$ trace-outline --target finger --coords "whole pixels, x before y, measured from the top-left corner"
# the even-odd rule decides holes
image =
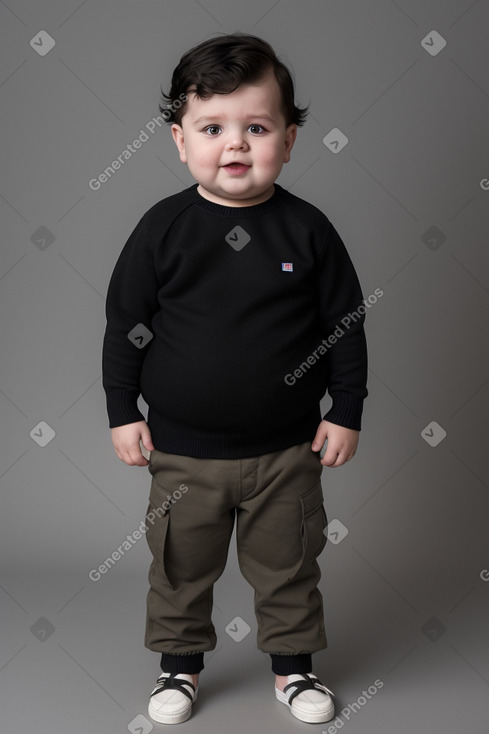
[[[133,448],[129,448],[121,451],[120,455],[119,455],[121,459],[126,465],[131,466],[138,465],[139,462],[138,457],[138,451]],[[140,453],[139,451],[140,458],[144,458]]]
[[[155,449],[150,432],[143,432],[141,438],[143,445],[146,450],[151,451]]]
[[[336,459],[333,464],[329,465],[331,469],[332,468],[336,468],[341,466],[348,462],[353,456],[355,454],[348,455],[341,451],[337,453],[337,455]]]
[[[148,464],[149,463],[146,459],[142,454],[138,446],[138,448],[133,450],[130,455],[132,460],[132,464],[130,465],[140,466],[144,466]]]
[[[321,462],[324,466],[331,467],[335,466],[339,455],[339,452],[335,449],[332,446],[328,445],[326,452]]]
[[[318,451],[322,448],[327,437],[327,430],[324,426],[320,426],[317,431],[315,436],[311,447],[313,451]]]
[[[132,466],[133,464],[132,458],[130,452],[127,450],[123,452],[121,457],[124,463],[129,466]]]

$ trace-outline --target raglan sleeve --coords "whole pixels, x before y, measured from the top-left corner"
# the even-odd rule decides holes
[[[105,393],[110,428],[142,420],[143,416],[137,405],[140,389],[140,376],[143,362],[152,339],[151,325],[153,316],[158,308],[158,281],[155,263],[155,238],[145,214],[131,233],[118,258],[109,282],[105,304],[106,326],[102,349],[102,382]]]
[[[367,386],[367,348],[364,327],[366,309],[359,280],[351,259],[340,236],[328,219],[327,228],[319,263],[318,293],[320,318],[327,345],[328,392],[332,400],[331,409],[323,416],[323,420],[360,431],[364,400],[368,394]]]

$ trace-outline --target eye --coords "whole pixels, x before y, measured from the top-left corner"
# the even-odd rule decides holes
[[[249,126],[249,130],[254,134],[258,134],[262,132],[265,132],[265,128],[264,127],[258,124],[252,124]]]
[[[215,125],[211,125],[207,127],[203,130],[206,132],[211,136],[215,136],[219,133],[215,131],[220,131],[221,129],[219,126]]]

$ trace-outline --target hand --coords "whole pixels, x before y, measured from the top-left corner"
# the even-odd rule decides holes
[[[312,444],[312,451],[320,451],[327,439],[327,449],[325,454],[321,461],[321,465],[333,468],[339,467],[351,459],[355,455],[359,439],[359,431],[334,424],[328,421],[322,420],[319,426]]]
[[[111,429],[111,436],[115,451],[117,456],[129,466],[147,466],[149,463],[141,452],[139,440],[141,440],[145,449],[149,451],[154,450],[150,431],[146,421],[142,420],[137,422],[115,427]]]

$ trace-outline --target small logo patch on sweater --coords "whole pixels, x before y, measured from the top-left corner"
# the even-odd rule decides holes
[[[283,262],[282,265],[282,271],[291,272],[293,272],[293,263],[291,262]]]

